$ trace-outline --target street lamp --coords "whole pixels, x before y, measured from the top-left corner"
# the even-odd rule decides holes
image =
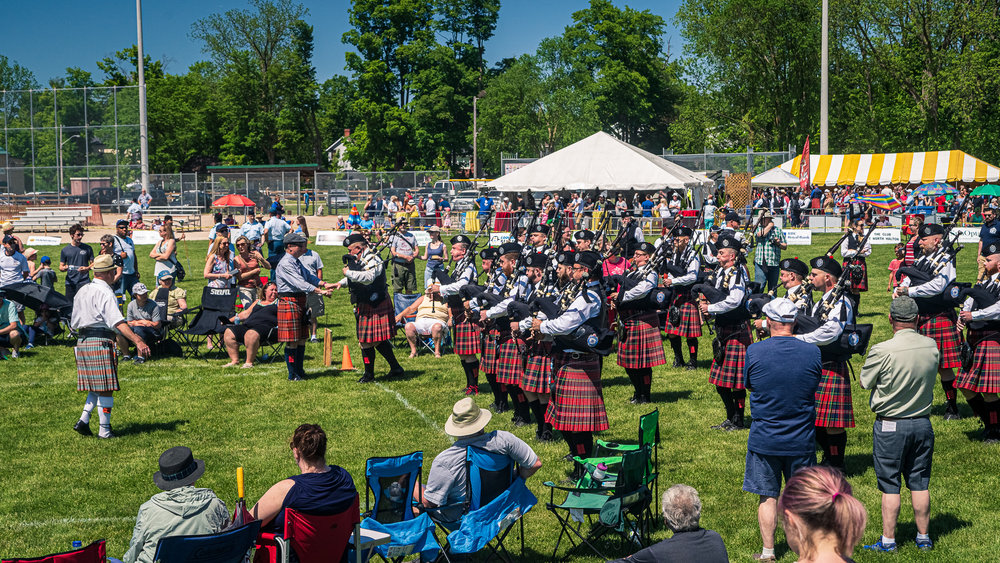
[[[57,203],[60,202],[61,196],[61,192],[64,186],[63,169],[63,147],[66,142],[68,142],[74,138],[81,138],[80,134],[75,134],[61,141],[59,146],[58,157],[59,185],[57,192]],[[59,137],[62,139],[63,128],[60,124],[59,131]]]
[[[473,179],[478,179],[478,163],[477,140],[478,129],[477,122],[477,100],[485,96],[485,91],[483,90],[478,93],[473,99],[473,152],[472,173]]]

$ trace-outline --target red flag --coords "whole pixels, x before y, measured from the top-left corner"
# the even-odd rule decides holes
[[[799,174],[800,184],[800,188],[803,192],[807,192],[810,184],[810,146],[809,137],[808,135],[805,143],[800,161]]]

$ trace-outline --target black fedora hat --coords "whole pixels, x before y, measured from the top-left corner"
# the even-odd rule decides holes
[[[160,471],[155,472],[153,476],[154,483],[161,489],[166,491],[193,484],[201,477],[205,469],[205,465],[203,460],[193,458],[190,448],[183,446],[177,446],[166,451],[159,457],[159,465]]]

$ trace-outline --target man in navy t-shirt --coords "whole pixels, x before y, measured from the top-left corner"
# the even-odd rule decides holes
[[[489,216],[492,210],[493,204],[493,199],[486,194],[484,194],[476,200],[477,205],[478,203],[479,211],[478,216],[480,220],[484,219]]]
[[[743,490],[760,496],[758,515],[764,550],[754,559],[774,561],[774,536],[777,514],[777,498],[781,490],[782,478],[786,481],[797,469],[815,464],[815,394],[821,378],[822,364],[818,346],[801,341],[791,336],[798,308],[787,298],[776,298],[763,307],[763,313],[767,316],[771,337],[747,347],[744,369],[744,383],[749,392],[749,402],[753,417],[748,439],[746,464]]]

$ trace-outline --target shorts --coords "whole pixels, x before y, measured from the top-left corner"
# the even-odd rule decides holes
[[[743,490],[757,495],[777,498],[780,494],[783,478],[785,483],[798,469],[815,465],[815,453],[793,456],[785,456],[761,454],[748,450],[747,454]]]
[[[315,293],[308,293],[306,301],[307,303],[307,308],[311,311],[312,315],[311,316],[312,320],[316,320],[325,314],[325,303],[322,295]]]
[[[443,331],[447,329],[447,322],[432,318],[426,317],[424,318],[418,318],[413,321],[415,327],[418,334],[425,336],[429,336],[432,334],[432,330],[435,325],[441,325]]]
[[[901,476],[905,481],[909,491],[928,491],[931,470],[934,441],[934,433],[929,417],[916,418],[891,420],[875,419],[873,430],[873,457],[878,489],[885,494],[899,494],[901,486]],[[887,431],[882,430],[894,426],[894,429]]]

